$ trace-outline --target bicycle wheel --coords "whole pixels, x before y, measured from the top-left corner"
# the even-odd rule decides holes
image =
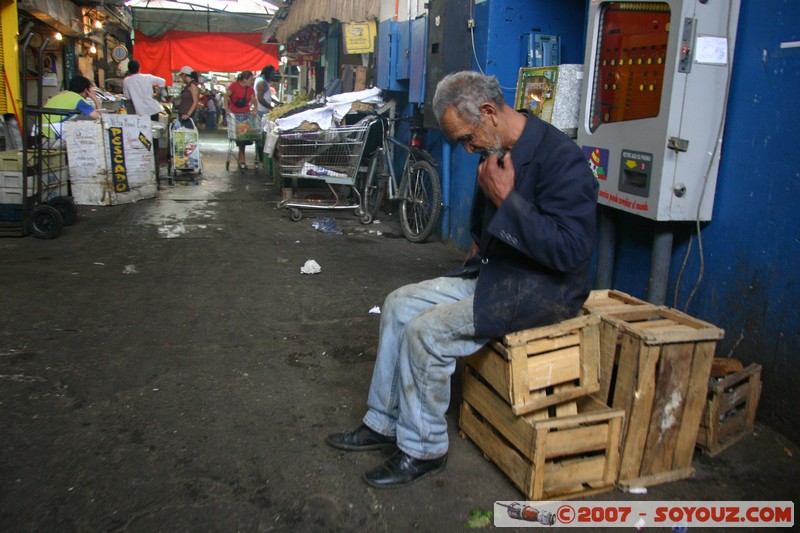
[[[437,226],[442,211],[442,195],[441,184],[438,174],[432,165],[424,160],[418,160],[412,164],[405,177],[400,194],[400,221],[404,235],[410,242],[419,243],[428,238]]]

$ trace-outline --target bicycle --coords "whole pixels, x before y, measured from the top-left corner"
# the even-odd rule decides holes
[[[388,134],[389,123],[409,119],[405,118],[393,119],[386,115],[376,115],[372,120],[371,127],[376,124],[381,125],[381,140],[371,159],[367,173],[363,178],[361,190],[361,206],[358,213],[363,223],[369,223],[377,214],[385,188],[386,192],[386,200],[399,203],[400,222],[405,238],[411,242],[417,243],[425,241],[437,227],[442,211],[442,187],[440,178],[435,168],[436,162],[432,155],[423,148],[423,128],[412,127],[410,145],[404,144]],[[406,151],[408,155],[406,159],[399,186],[392,162],[392,146],[396,146]]]

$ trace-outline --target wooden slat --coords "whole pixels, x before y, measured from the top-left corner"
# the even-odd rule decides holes
[[[735,413],[727,416],[718,424],[719,428],[717,435],[718,441],[722,441],[734,434],[741,433],[746,427],[746,413],[743,411],[738,411]]]
[[[658,345],[665,344],[685,342],[710,341],[717,341],[724,337],[724,330],[715,329],[691,330],[693,329],[674,330],[652,334],[648,332],[644,332],[643,339],[645,343]]]
[[[748,380],[747,382],[738,384],[730,390],[723,392],[720,398],[720,412],[725,413],[734,408],[739,407],[746,402],[750,395],[750,386],[752,385]]]
[[[623,439],[627,433],[627,429],[630,424],[630,414],[632,409],[639,365],[639,355],[642,348],[641,341],[635,337],[627,336],[623,336],[620,342],[619,359],[612,407],[619,408],[625,411],[627,419],[623,429]]]
[[[471,374],[469,370],[465,368],[462,394],[464,400],[494,428],[525,456],[530,457],[532,452],[531,448],[534,437],[534,429],[529,421],[513,414],[509,406],[498,396]]]
[[[518,332],[510,333],[503,338],[503,342],[508,346],[526,345],[533,340],[550,337],[555,338],[563,336],[571,331],[579,329],[589,324],[599,324],[599,317],[591,315],[585,315],[571,319],[565,320],[556,324],[523,330]]]
[[[581,350],[579,346],[571,347],[551,352],[547,354],[527,357],[527,363],[523,368],[527,368],[527,391],[542,389],[554,385],[581,378]]]
[[[689,467],[684,469],[674,470],[648,476],[643,476],[624,480],[620,479],[618,483],[619,488],[627,491],[633,488],[654,486],[660,484],[676,481],[694,476],[695,472],[694,468]]]
[[[577,401],[573,400],[561,403],[555,405],[555,414],[558,418],[569,416],[573,416],[578,414],[578,410]],[[554,388],[554,394],[560,394],[564,392],[568,386],[563,385],[559,385]]]
[[[747,426],[752,428],[755,420],[757,407],[760,399],[761,388],[762,386],[760,378],[761,372],[761,368],[758,364],[758,372],[750,377],[749,382],[750,384],[748,388],[750,393],[750,395],[747,400],[746,413]]]
[[[640,344],[640,350],[638,354],[638,365],[634,366],[635,376],[635,388],[627,393],[631,395],[630,411],[626,411],[627,426],[620,469],[620,479],[626,479],[639,476],[640,468],[650,420],[655,389],[655,374],[660,348]],[[620,373],[622,370],[622,363],[620,363]],[[615,392],[615,408],[617,401]]]
[[[550,418],[548,406],[538,410],[530,411],[526,411],[523,413],[518,412],[517,408],[512,408],[516,416],[524,415],[529,420],[544,420]],[[529,398],[529,402],[534,403],[540,402],[541,403],[546,402],[547,398],[547,393],[543,390],[539,391],[530,392]]]
[[[673,309],[662,307],[647,309],[633,309],[604,316],[604,320],[612,321],[625,333],[639,337],[649,344],[661,344],[710,340],[718,340],[723,337],[724,331],[706,322],[697,319]],[[675,323],[674,327],[667,328],[663,331],[652,331],[648,329],[647,322],[669,320]]]
[[[634,323],[637,328],[651,330],[663,330],[667,331],[671,328],[678,328],[683,327],[678,323],[670,319],[663,318],[659,319],[649,320]]]
[[[548,430],[536,430],[533,450],[533,454],[531,455],[533,474],[532,479],[532,483],[528,492],[530,499],[534,500],[541,499],[544,494],[544,489],[546,481],[545,477],[546,459],[546,448],[548,437]]]
[[[546,458],[560,457],[581,454],[605,449],[608,443],[608,423],[604,422],[583,427],[579,427],[560,431],[550,431],[547,442]]]
[[[742,371],[731,374],[721,380],[710,385],[710,390],[715,393],[724,393],[725,390],[753,376],[758,375],[760,380],[761,365],[754,363],[752,363],[742,370]]]
[[[576,482],[583,483],[602,481],[605,468],[605,456],[600,455],[588,458],[579,459],[571,461],[552,461],[547,463],[543,470],[544,487],[543,488],[544,492],[548,492],[560,487],[574,485]]]
[[[581,384],[587,386],[594,384],[599,384],[600,338],[599,322],[596,327],[587,327],[582,329],[580,333],[580,340],[581,354],[580,358]]]
[[[682,427],[687,397],[694,344],[678,344],[662,346],[655,381],[656,388],[648,430],[648,434],[642,459],[640,475],[651,475],[667,471],[672,468],[674,451],[681,425]]]
[[[598,371],[599,375],[598,380],[600,386],[598,391],[595,396],[599,400],[607,404],[612,384],[612,379],[614,366],[618,351],[618,347],[619,333],[617,328],[612,324],[603,321],[600,325],[599,330],[599,366]]]
[[[528,497],[530,487],[528,479],[532,470],[529,461],[504,443],[490,427],[476,417],[468,404],[464,402],[461,409],[460,420],[460,428],[496,466],[505,473],[514,485]]]
[[[551,406],[578,399],[597,391],[600,385],[586,386],[565,385],[556,392],[551,394],[537,395],[532,394],[526,403],[511,406],[513,411],[516,415],[523,415],[541,410]]]
[[[716,342],[700,342],[695,345],[689,384],[683,418],[675,447],[672,468],[681,469],[691,467],[697,435],[704,405],[707,397],[708,383],[711,367],[716,346]]]
[[[479,373],[492,387],[496,391],[508,402],[511,403],[510,390],[510,386],[508,378],[508,364],[491,346],[485,346],[474,354],[465,358],[465,362]]]
[[[508,366],[506,371],[510,385],[510,403],[513,405],[520,405],[526,403],[529,397],[530,390],[534,390],[529,383],[530,375],[527,371],[528,367],[528,357],[524,346],[517,346],[510,349]]]
[[[615,483],[618,478],[620,459],[620,453],[621,433],[623,421],[623,417],[616,417],[609,420],[607,435],[608,435],[607,448],[606,456],[607,460],[603,477],[604,482],[610,484]]]
[[[573,330],[563,336],[533,340],[526,344],[526,350],[529,355],[537,355],[544,354],[551,351],[578,345],[580,341],[580,330]]]
[[[582,398],[578,402],[579,415],[555,419],[551,419],[543,421],[537,421],[536,425],[537,429],[555,429],[562,430],[570,428],[578,427],[589,424],[596,424],[615,417],[624,417],[624,412],[619,409],[612,409],[605,406],[587,396]],[[599,406],[599,409],[590,409],[590,406]],[[591,404],[585,400],[592,400]]]

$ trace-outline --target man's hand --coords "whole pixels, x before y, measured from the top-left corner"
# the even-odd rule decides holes
[[[510,152],[506,152],[501,158],[494,154],[490,156],[478,165],[478,184],[490,200],[498,207],[513,189],[515,181],[515,174],[511,158]]]

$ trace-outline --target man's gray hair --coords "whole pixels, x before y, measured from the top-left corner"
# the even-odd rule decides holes
[[[506,104],[498,81],[495,76],[488,76],[472,71],[462,71],[447,75],[438,83],[433,100],[433,111],[438,123],[448,107],[453,106],[460,117],[474,124],[480,123],[480,106],[486,102],[491,102],[501,107]]]

